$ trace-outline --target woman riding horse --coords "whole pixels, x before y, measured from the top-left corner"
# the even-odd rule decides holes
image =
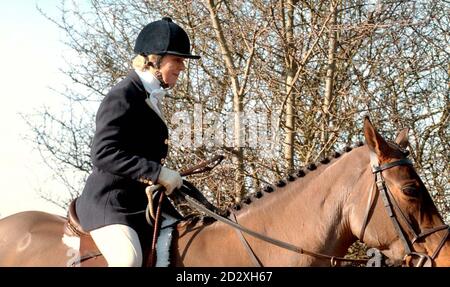
[[[192,219],[179,222],[173,236],[170,265],[177,266],[321,266],[339,265],[351,244],[358,238],[371,248],[372,254],[383,254],[387,265],[420,266],[450,266],[450,230],[439,213],[428,191],[415,170],[406,150],[408,140],[406,131],[401,132],[395,142],[385,141],[366,118],[364,125],[364,134],[367,144],[353,149],[348,148],[343,152],[336,152],[333,157],[323,159],[320,163],[308,165],[274,186],[268,186],[250,198],[243,200],[244,205],[229,218],[259,236],[255,237],[247,233],[241,233],[222,221],[212,222]],[[0,266],[105,266],[106,262],[99,252],[90,248],[90,238],[68,230],[67,218],[39,211],[26,211],[9,216],[0,220]],[[125,193],[121,191],[111,201],[122,201]],[[371,263],[381,263],[382,257],[377,255]],[[143,188],[135,191],[143,193]]]
[[[84,190],[76,203],[77,214],[84,230],[89,232],[110,266],[143,266],[143,243],[151,241],[145,234],[149,233],[144,213],[148,201],[144,191],[147,186],[158,183],[165,187],[167,195],[182,186],[182,179],[179,173],[164,166],[168,150],[168,130],[161,105],[167,90],[174,87],[180,74],[185,68],[184,62],[185,58],[196,59],[201,57],[190,54],[190,42],[187,33],[168,17],[145,26],[139,34],[133,51],[137,54],[133,61],[134,69],[105,96],[98,110],[96,118],[96,129],[92,145],[91,155],[94,168],[86,183]]]

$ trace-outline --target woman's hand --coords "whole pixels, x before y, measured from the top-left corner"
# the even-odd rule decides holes
[[[180,175],[177,171],[172,170],[165,167],[161,167],[161,169],[157,182],[158,183],[164,186],[166,190],[165,192],[168,196],[169,195],[176,189],[180,188],[181,187],[183,183],[182,179]]]

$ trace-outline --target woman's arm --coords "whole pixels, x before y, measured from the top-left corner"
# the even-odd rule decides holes
[[[130,101],[127,100],[125,90],[120,90],[109,94],[105,97],[100,106],[96,118],[96,130],[91,150],[92,161],[95,166],[103,170],[117,175],[126,177],[149,184],[155,183],[158,178],[161,168],[160,164],[137,155],[125,150],[126,142],[128,139],[126,129],[131,129],[136,128],[136,123],[132,121],[131,113],[132,113]]]

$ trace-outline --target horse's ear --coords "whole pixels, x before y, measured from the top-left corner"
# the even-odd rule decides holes
[[[366,142],[371,151],[373,151],[378,157],[389,154],[388,153],[389,147],[385,140],[383,138],[376,130],[373,126],[368,116],[366,116],[364,120],[364,134]]]
[[[406,149],[408,145],[409,142],[408,137],[409,128],[405,128],[399,133],[395,141],[401,148]]]

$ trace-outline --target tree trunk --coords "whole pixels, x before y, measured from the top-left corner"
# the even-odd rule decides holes
[[[323,115],[322,119],[321,136],[320,141],[321,139],[322,150],[326,150],[326,145],[329,139],[329,127],[331,119],[330,114],[331,107],[333,98],[333,87],[334,89],[333,81],[336,68],[335,58],[336,50],[337,33],[336,30],[335,25],[337,21],[337,8],[336,1],[330,1],[330,11],[332,14],[329,24],[328,54],[328,65],[326,74],[325,87],[325,92],[322,104],[322,111]]]
[[[240,87],[230,50],[224,36],[220,21],[217,15],[216,10],[217,6],[214,2],[214,0],[208,0],[208,8],[213,28],[214,28],[217,40],[220,46],[221,51],[230,80],[232,85],[233,99],[234,125],[233,134],[234,132],[234,144],[232,161],[237,168],[235,175],[235,184],[234,189],[236,202],[239,202],[245,193],[244,182],[244,175],[243,152],[242,147],[244,143],[242,122],[241,122],[240,117],[243,111],[242,94],[240,94]]]
[[[289,94],[286,101],[285,112],[285,137],[283,145],[286,172],[292,172],[294,168],[294,151],[295,129],[295,94],[293,90],[289,93],[291,86],[294,85],[294,79],[297,66],[295,59],[294,34],[293,28],[294,26],[294,6],[297,1],[293,0],[289,0],[286,7],[287,15],[284,20],[285,24],[286,46],[285,62],[286,76],[285,80],[286,92]],[[283,1],[281,1],[281,5],[283,5]],[[284,7],[281,8],[284,12]]]

